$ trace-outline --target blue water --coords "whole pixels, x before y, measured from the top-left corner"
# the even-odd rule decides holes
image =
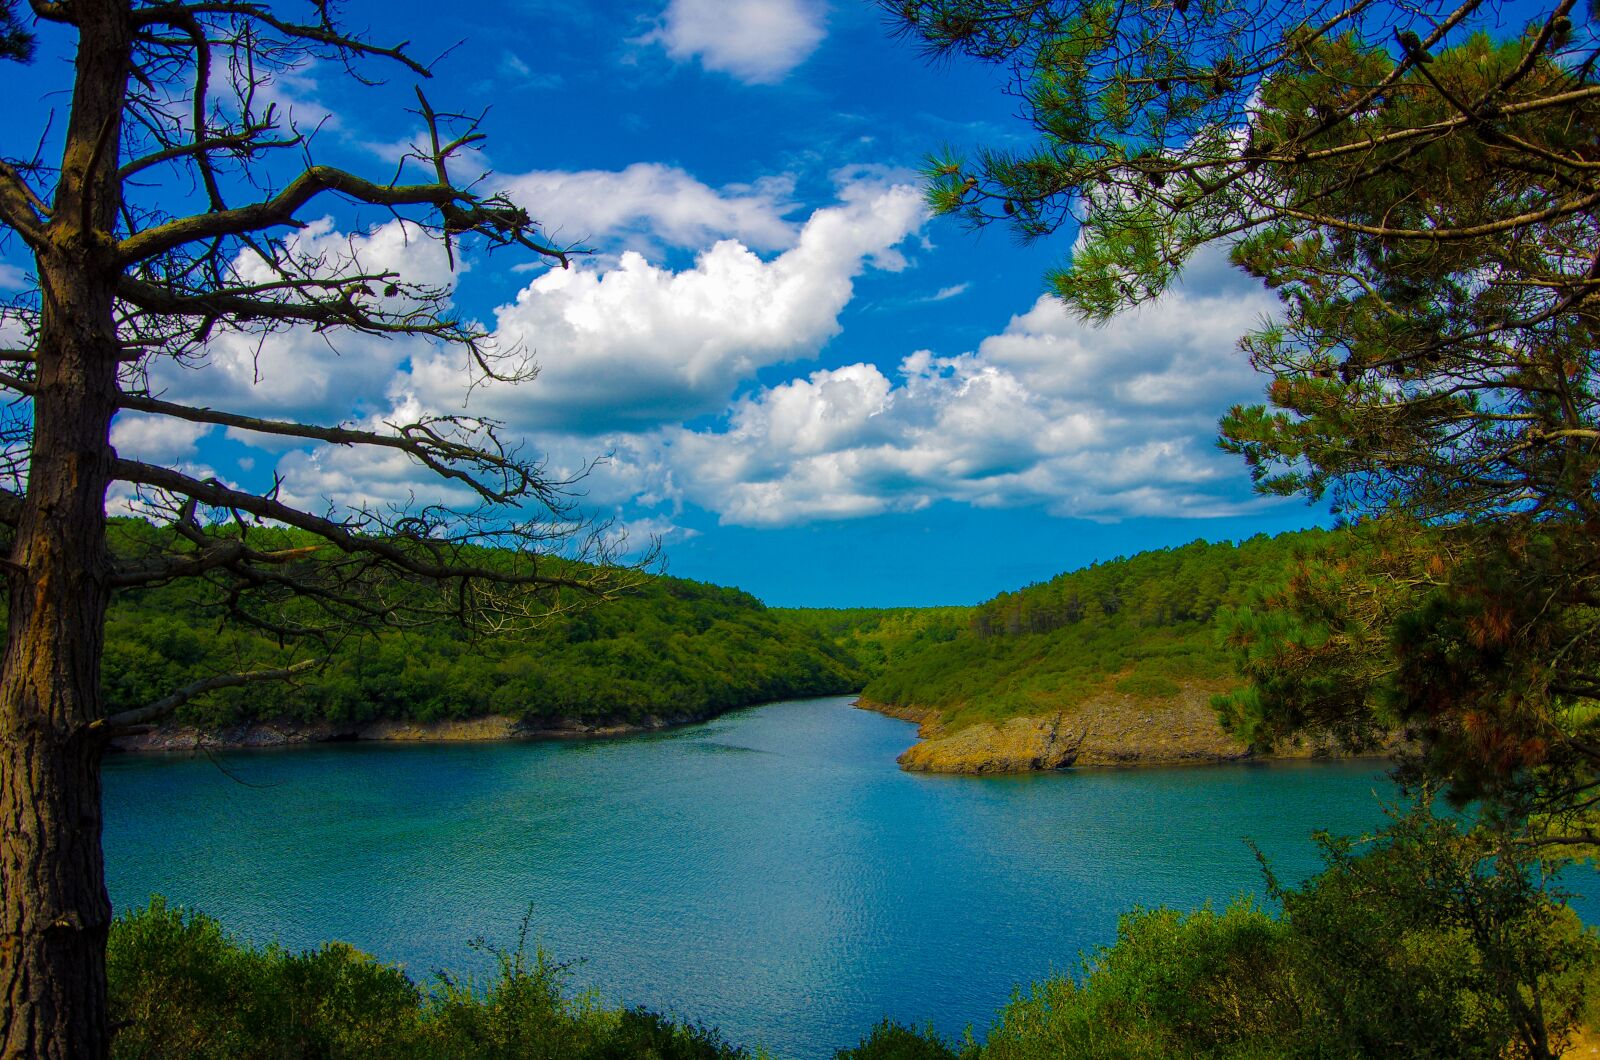
[[[981,1032],[1017,985],[1075,966],[1078,952],[1113,939],[1117,914],[1135,905],[1193,906],[1261,890],[1260,872],[1244,840],[1253,839],[1288,880],[1316,868],[1312,829],[1356,833],[1381,823],[1380,798],[1395,799],[1378,763],[1284,763],[1105,771],[984,779],[903,774],[893,760],[915,737],[911,725],[851,708],[848,696],[766,705],[671,733],[580,743],[350,745],[193,758],[124,755],[106,764],[106,843],[110,894],[118,908],[143,904],[152,891],[213,914],[244,937],[302,947],[340,938],[425,978],[435,970],[479,967],[467,943],[474,935],[509,944],[530,905],[536,938],[609,1002],[643,1003],[719,1026],[735,1042],[764,1044],[781,1057],[827,1057],[885,1016]]]

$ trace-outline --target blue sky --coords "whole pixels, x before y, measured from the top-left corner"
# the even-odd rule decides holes
[[[413,276],[453,283],[460,307],[536,357],[542,374],[522,385],[465,388],[459,359],[419,344],[343,341],[336,357],[318,336],[278,336],[263,344],[219,341],[204,368],[163,368],[156,383],[192,401],[269,415],[381,421],[399,412],[461,409],[501,419],[562,472],[609,453],[584,484],[586,505],[642,541],[659,534],[673,574],[740,586],[777,605],[964,604],[1089,562],[1147,548],[1306,526],[1320,517],[1301,503],[1253,498],[1243,464],[1213,448],[1216,417],[1262,389],[1233,342],[1273,308],[1269,294],[1213,256],[1198,261],[1171,297],[1094,330],[1042,296],[1042,272],[1069,251],[1071,234],[1025,249],[998,230],[975,234],[926,215],[916,177],[922,157],[944,145],[1005,144],[1025,135],[997,71],[960,63],[927,64],[907,42],[890,38],[872,6],[847,0],[678,0],[584,4],[498,0],[459,5],[351,0],[346,22],[428,58],[455,43],[426,89],[439,109],[490,109],[480,166],[562,240],[595,250],[571,271],[546,271],[508,254],[469,256],[454,277],[440,252],[380,219],[331,214],[300,238],[349,247]],[[113,437],[120,451],[257,485],[280,473],[286,495],[304,504],[432,496],[425,476],[407,464],[334,450],[269,448],[259,439],[123,415]],[[322,123],[313,144],[318,159],[385,176],[416,131],[411,78],[394,69],[375,90],[352,85],[331,65],[308,65],[272,88],[302,124]],[[68,72],[56,38],[46,34],[38,64],[0,71],[10,101],[7,154],[26,153]],[[15,285],[27,262],[12,256],[0,280]]]

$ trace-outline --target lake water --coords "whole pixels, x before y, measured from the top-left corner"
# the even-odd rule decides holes
[[[597,987],[608,1002],[642,1003],[719,1026],[732,1041],[764,1044],[780,1057],[828,1057],[885,1016],[981,1032],[1015,986],[1075,966],[1078,952],[1113,939],[1117,914],[1135,905],[1193,906],[1261,890],[1260,872],[1244,840],[1255,840],[1286,879],[1316,868],[1312,829],[1356,833],[1381,823],[1380,798],[1395,798],[1378,762],[1267,763],[974,778],[903,774],[893,760],[915,738],[912,725],[851,708],[850,696],[765,705],[670,733],[578,743],[343,745],[193,758],[124,755],[106,763],[106,846],[110,895],[119,908],[144,904],[151,892],[213,914],[242,936],[298,948],[340,938],[424,978],[434,970],[481,967],[467,944],[474,935],[509,944],[530,907],[537,940],[573,967],[574,985]]]

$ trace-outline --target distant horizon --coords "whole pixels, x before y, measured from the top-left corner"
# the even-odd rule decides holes
[[[738,550],[737,556],[695,556],[691,550],[699,538],[667,548],[665,574],[744,590],[770,607],[817,608],[970,606],[1057,575],[1142,552],[1185,545],[1196,540],[1218,543],[1334,525],[1331,515],[1301,504],[1248,519],[1213,520],[1151,519],[1131,523],[1101,524],[1080,520],[1011,521],[1011,513],[949,506],[948,510],[916,514],[915,525],[896,533],[898,523],[913,521],[909,515],[887,516],[871,522],[880,532],[863,536],[861,526],[835,529],[825,525],[787,531],[729,532],[708,541]],[[811,565],[831,559],[849,566],[850,578],[818,584],[806,575]],[[972,540],[987,530],[1010,544],[1003,555],[981,563],[984,542]],[[952,539],[972,546],[943,557],[940,542]],[[926,575],[920,587],[908,590],[903,587],[920,572]],[[719,572],[732,572],[732,581]]]

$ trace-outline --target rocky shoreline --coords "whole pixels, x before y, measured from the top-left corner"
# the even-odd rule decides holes
[[[946,734],[934,709],[883,704],[857,698],[855,707],[918,724],[919,741],[896,758],[901,768],[913,772],[997,775],[1088,767],[1230,762],[1256,757],[1285,758],[1338,757],[1332,748],[1311,744],[1283,748],[1262,756],[1220,730],[1208,702],[1214,688],[1191,684],[1174,697],[1154,703],[1111,693],[1096,695],[1070,708],[1042,715],[976,723]],[[710,720],[725,711],[704,710],[635,718],[601,715],[585,718],[518,718],[496,715],[428,722],[394,719],[347,722],[277,718],[245,722],[209,729],[171,722],[117,735],[112,750],[131,753],[169,753],[205,750],[262,749],[353,742],[487,742],[590,739],[654,732]]]
[[[636,719],[602,716],[591,718],[518,718],[496,715],[428,722],[394,719],[341,723],[324,720],[270,719],[238,723],[209,730],[173,722],[119,735],[112,740],[113,750],[135,753],[191,752],[204,749],[243,749],[288,747],[323,743],[366,742],[492,742],[520,740],[583,739],[653,732],[708,720],[721,712],[701,711],[670,715],[650,715]]]
[[[919,724],[919,741],[896,759],[906,771],[988,775],[1058,770],[1063,768],[1229,762],[1255,758],[1340,757],[1332,746],[1310,742],[1276,749],[1263,755],[1219,729],[1209,698],[1222,688],[1200,683],[1184,685],[1177,695],[1157,701],[1108,692],[1095,695],[1066,709],[1037,716],[1014,717],[998,722],[980,722],[946,733],[935,710],[856,700],[857,707]]]

